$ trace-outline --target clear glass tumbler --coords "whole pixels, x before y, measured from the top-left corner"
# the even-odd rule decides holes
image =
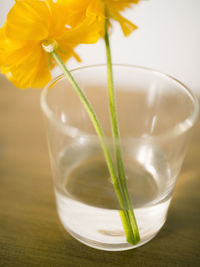
[[[182,164],[192,128],[198,116],[199,106],[197,98],[180,82],[171,77],[151,69],[125,65],[114,65],[113,67],[119,125],[121,134],[121,147],[126,174],[126,180],[128,189],[133,206],[139,229],[141,240],[135,247],[127,242],[119,213],[120,209],[107,166],[97,134],[83,105],[72,87],[64,76],[60,76],[51,82],[43,91],[41,97],[41,104],[45,117],[50,157],[55,187],[55,191],[58,213],[62,224],[69,233],[81,242],[94,248],[113,251],[130,249],[141,245],[152,239],[158,232],[165,222],[174,187]],[[111,152],[115,161],[110,123],[106,65],[96,65],[77,69],[72,71],[73,76],[90,101],[98,117],[106,136],[105,141]]]

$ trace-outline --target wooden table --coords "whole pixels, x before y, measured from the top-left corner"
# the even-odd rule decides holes
[[[77,267],[88,266],[159,266],[200,266],[200,159],[200,126],[198,122],[176,187],[167,222],[157,237],[147,244],[137,249],[123,252],[106,252],[93,249],[80,243],[64,232],[59,222],[56,211],[53,187],[42,115],[39,104],[40,90],[19,91],[7,81],[4,77],[0,76],[0,266],[6,267],[13,266],[40,266],[44,267],[65,266],[73,266]]]

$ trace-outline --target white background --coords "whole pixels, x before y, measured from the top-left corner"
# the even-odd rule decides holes
[[[113,62],[118,63],[126,63],[136,65],[141,65],[157,69],[173,76],[180,80],[188,86],[200,96],[200,0],[143,0],[139,5],[135,5],[134,9],[129,10],[125,12],[125,16],[137,25],[139,29],[133,33],[129,38],[124,38],[118,25],[114,23],[114,28],[111,38]],[[105,56],[104,43],[101,41],[94,45],[80,45],[76,50],[82,58],[82,63],[78,63],[71,59],[68,63],[70,68],[76,67],[82,65],[101,63],[105,63]],[[14,2],[14,0],[0,0],[0,26],[2,26],[6,18],[6,14]]]

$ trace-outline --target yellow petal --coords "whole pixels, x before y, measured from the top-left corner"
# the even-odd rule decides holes
[[[57,52],[63,61],[65,62],[72,56],[73,56],[79,61],[81,60],[80,59],[76,53],[74,51],[74,47],[80,44],[89,44],[97,42],[100,37],[101,37],[99,27],[99,25],[97,21],[94,17],[90,16],[89,18],[85,18],[82,22],[75,27],[73,27],[70,29],[66,29],[65,33],[63,35],[56,39],[56,40],[58,44]]]
[[[123,32],[125,36],[127,36],[131,34],[132,32],[138,28],[137,26],[122,16],[118,14],[114,14],[113,18],[117,20],[120,24]]]
[[[42,1],[25,0],[23,1],[17,1],[13,6],[8,14],[7,19],[7,26],[6,31],[9,38],[20,40],[41,40],[45,39],[48,35],[50,19],[50,15],[48,7],[46,3]]]
[[[139,0],[104,0],[104,1],[106,4],[107,5],[111,7],[112,5],[116,7],[118,7],[119,10],[121,10],[125,8],[130,6],[130,4],[137,4],[141,1]]]
[[[89,13],[90,13],[96,16],[97,20],[98,18],[99,12],[101,8],[105,5],[104,4],[101,0],[59,0],[55,1],[60,5],[71,11],[68,13],[68,18],[71,26],[75,26],[80,23],[85,19],[85,17],[89,15]]]
[[[111,18],[119,22],[121,26],[123,32],[125,36],[127,36],[133,31],[137,29],[137,26],[125,18],[119,13],[127,8],[130,8],[132,3],[136,4],[139,3],[139,0],[105,0],[107,4],[108,9],[108,13]]]
[[[12,40],[8,38],[5,32],[6,24],[0,29],[0,65],[9,65],[9,61],[11,60],[12,62],[12,52],[14,52],[21,48],[21,45],[22,47],[24,41]],[[17,62],[13,63],[16,64],[16,63]],[[20,57],[19,58],[20,60]]]
[[[57,39],[62,49],[65,50],[65,46],[71,45],[73,47],[79,44],[84,43],[88,44],[89,43],[96,43],[101,36],[102,28],[104,28],[104,13],[103,15],[104,5],[102,1],[96,0],[91,1],[91,0],[82,1],[78,0],[74,0],[73,3],[72,13],[70,18],[72,27],[69,27],[61,37]],[[65,1],[59,0],[63,3]],[[67,4],[65,7],[69,7]],[[70,1],[66,3],[69,4]]]
[[[66,30],[66,25],[68,25],[70,24],[69,15],[71,13],[70,9],[64,6],[59,5],[51,1],[52,2],[48,3],[49,9],[51,15],[49,31],[49,38],[54,39],[55,39],[63,34]]]
[[[82,43],[88,44],[97,42],[100,36],[99,27],[99,26],[96,22],[96,20],[92,19],[92,17],[88,18],[85,18],[80,24],[73,28],[67,30],[63,36],[59,39],[57,39],[57,40],[62,48],[65,49],[65,46],[70,46],[68,45],[75,46]]]
[[[40,43],[32,43],[32,47],[30,47],[30,43],[18,50],[11,54],[13,58],[9,60],[10,65],[1,66],[1,71],[6,74],[8,79],[12,81],[16,87],[23,89],[23,88],[36,87],[42,88],[50,81],[51,75],[49,69],[49,65],[48,56],[41,47]],[[21,55],[21,60],[18,61],[19,55]],[[31,49],[27,49],[28,45]]]
[[[75,52],[74,51],[74,46],[68,44],[64,46],[64,50],[62,46],[63,45],[59,45],[58,49],[56,51],[58,55],[59,55],[63,62],[66,62],[69,58],[74,57],[79,63],[81,60],[77,53]],[[54,67],[56,64],[56,63],[54,60],[53,63]]]

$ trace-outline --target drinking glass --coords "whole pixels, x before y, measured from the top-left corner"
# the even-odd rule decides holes
[[[139,229],[141,240],[137,245],[132,245],[127,242],[119,212],[120,208],[110,176],[100,142],[85,108],[68,80],[62,75],[52,81],[43,91],[41,97],[41,104],[45,119],[51,165],[53,177],[58,214],[61,222],[67,232],[84,244],[98,249],[114,251],[131,249],[140,246],[153,238],[162,227],[165,222],[172,195],[184,158],[191,131],[198,116],[199,107],[198,100],[189,89],[180,82],[173,78],[157,71],[141,67],[125,65],[114,65],[113,70],[118,119],[121,136],[120,144],[125,168],[127,186]],[[106,65],[96,65],[76,69],[71,72],[80,87],[84,92],[96,113],[105,134],[105,142],[113,158],[116,167],[109,111]]]

